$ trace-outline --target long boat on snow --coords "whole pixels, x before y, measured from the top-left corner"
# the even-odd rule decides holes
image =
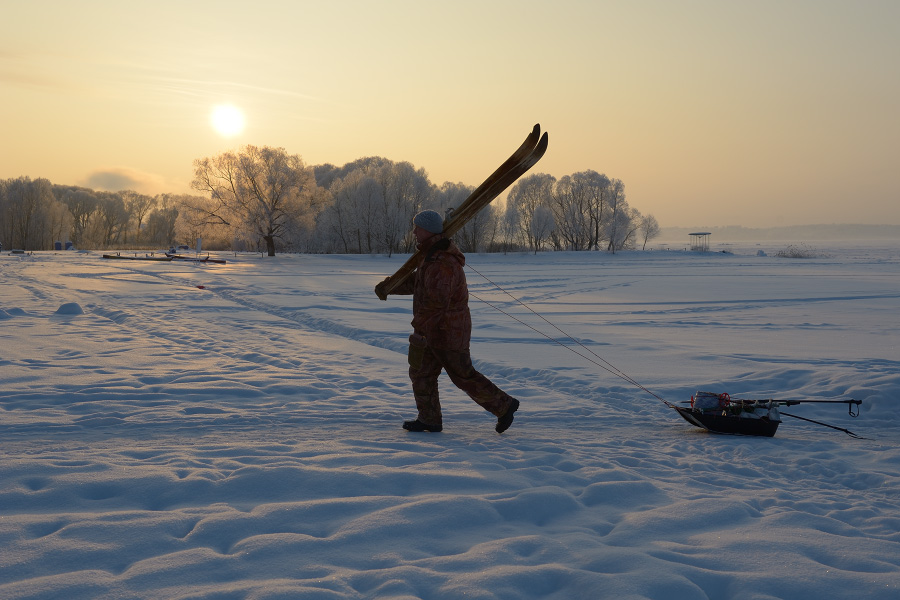
[[[191,262],[201,262],[205,263],[226,264],[226,260],[213,258],[208,255],[204,257],[194,256],[187,256],[176,254],[167,253],[166,255],[172,260],[186,261]]]
[[[101,256],[105,259],[137,260],[150,261],[169,261],[174,260],[170,257],[165,255],[160,256],[152,254],[148,254],[140,255],[136,253],[134,255],[122,254],[118,252],[114,254],[104,254]]]

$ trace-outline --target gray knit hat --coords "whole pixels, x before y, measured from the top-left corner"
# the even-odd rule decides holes
[[[443,219],[437,211],[429,210],[424,210],[415,215],[413,220],[413,224],[431,233],[438,234],[443,233]]]

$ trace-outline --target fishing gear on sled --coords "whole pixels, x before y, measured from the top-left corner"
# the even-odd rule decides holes
[[[714,433],[733,434],[773,437],[781,422],[782,415],[837,430],[857,439],[866,439],[849,430],[778,410],[780,406],[791,406],[810,403],[847,404],[850,417],[857,418],[862,400],[807,400],[745,399],[733,398],[727,393],[715,393],[698,391],[689,401],[690,407],[679,406],[664,399],[618,369],[584,344],[561,329],[467,263],[466,266],[517,303],[555,329],[577,346],[580,350],[551,336],[489,302],[470,292],[470,295],[556,344],[568,349],[589,362],[642,390],[676,411],[691,424]]]
[[[689,407],[667,404],[674,409],[687,421],[693,425],[717,433],[736,434],[773,437],[781,422],[781,416],[787,416],[844,432],[854,438],[863,439],[853,431],[778,410],[782,406],[791,406],[810,403],[839,404],[847,404],[850,417],[858,417],[861,400],[800,400],[746,399],[732,398],[729,394],[698,391],[691,399]]]

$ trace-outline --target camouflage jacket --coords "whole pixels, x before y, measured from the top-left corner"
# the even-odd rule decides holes
[[[412,277],[395,290],[394,294],[413,294],[413,314],[412,325],[415,332],[425,337],[429,347],[460,352],[469,350],[471,331],[471,318],[468,306],[468,291],[464,271],[465,257],[450,239],[433,237],[418,248],[423,251],[423,259]]]

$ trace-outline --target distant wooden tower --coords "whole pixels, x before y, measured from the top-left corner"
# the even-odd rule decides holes
[[[704,252],[709,251],[709,240],[710,232],[697,232],[695,233],[690,233],[689,235],[691,239],[691,250]]]

